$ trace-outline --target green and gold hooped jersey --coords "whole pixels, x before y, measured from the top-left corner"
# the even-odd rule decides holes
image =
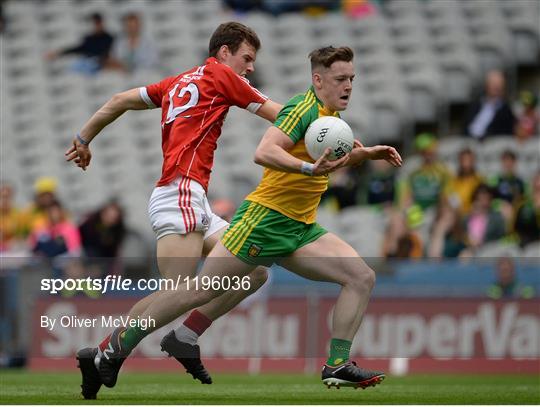
[[[262,180],[256,190],[249,195],[246,199],[260,204],[295,220],[308,224],[316,222],[316,212],[322,195],[328,187],[328,176],[308,176],[301,174],[291,173],[265,168]],[[295,144],[289,153],[300,160],[313,163],[314,162],[308,154],[305,147],[304,138],[305,133],[311,123],[318,118],[324,116],[334,116],[339,117],[339,113],[331,111],[323,106],[321,101],[315,95],[313,86],[306,93],[297,95],[288,101],[279,113],[274,125],[290,137]]]

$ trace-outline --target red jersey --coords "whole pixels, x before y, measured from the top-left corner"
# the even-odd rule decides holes
[[[163,160],[162,175],[156,186],[166,185],[180,175],[196,180],[207,190],[218,138],[221,133],[222,125],[230,107],[237,106],[255,113],[268,98],[250,85],[248,80],[235,73],[229,66],[218,62],[216,58],[211,57],[206,60],[205,65],[195,67],[177,76],[167,78],[157,83],[140,88],[140,95],[150,108],[162,107],[162,140]]]

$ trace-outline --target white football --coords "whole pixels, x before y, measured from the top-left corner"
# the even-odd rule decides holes
[[[331,148],[331,152],[328,158],[330,160],[337,160],[353,150],[354,139],[352,131],[348,124],[343,120],[337,117],[331,116],[325,116],[317,119],[311,123],[306,132],[304,138],[307,151],[311,158],[316,161],[322,156],[326,148]]]

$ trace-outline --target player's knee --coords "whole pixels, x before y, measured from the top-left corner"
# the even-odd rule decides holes
[[[368,266],[365,266],[363,271],[361,272],[364,276],[365,284],[368,286],[370,291],[372,290],[375,285],[376,279],[376,274],[374,270]]]
[[[268,273],[267,269],[262,267],[259,267],[252,271],[249,276],[250,278],[250,291],[255,291],[262,286],[263,286],[268,279]]]
[[[374,271],[370,267],[365,264],[353,267],[348,274],[349,278],[348,281],[348,285],[352,286],[355,290],[360,291],[371,291],[375,284],[376,276]]]

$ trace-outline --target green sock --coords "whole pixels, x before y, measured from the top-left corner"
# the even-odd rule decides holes
[[[131,327],[126,329],[120,336],[121,344],[130,351],[134,349],[141,340],[148,334],[148,330],[144,330],[137,326]]]
[[[327,365],[332,366],[336,366],[345,362],[349,361],[350,351],[352,341],[345,340],[341,339],[333,338],[332,337],[330,345],[330,354],[327,360]]]

